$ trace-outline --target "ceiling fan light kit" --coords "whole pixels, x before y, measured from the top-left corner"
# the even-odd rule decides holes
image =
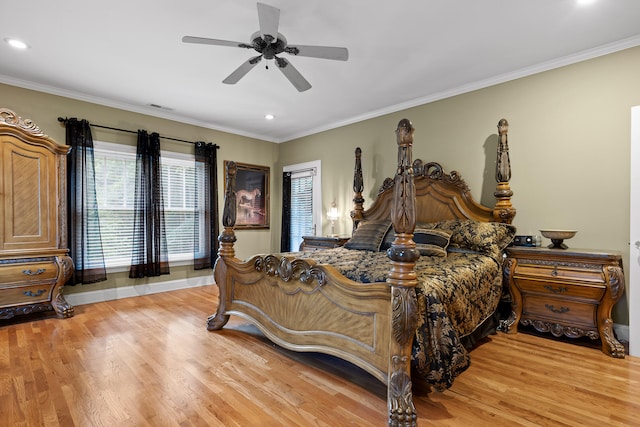
[[[261,3],[257,3],[258,16],[260,30],[254,33],[250,38],[251,42],[247,43],[190,36],[183,36],[182,41],[186,43],[204,44],[252,49],[259,53],[259,55],[251,57],[224,79],[222,83],[235,84],[260,62],[263,58],[267,60],[274,60],[277,67],[299,92],[303,92],[313,87],[288,60],[278,55],[285,53],[291,55],[344,61],[348,60],[348,50],[343,47],[288,45],[286,38],[278,32],[280,9]]]

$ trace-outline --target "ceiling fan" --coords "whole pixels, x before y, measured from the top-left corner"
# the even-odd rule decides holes
[[[285,37],[278,32],[280,12],[278,8],[261,3],[257,3],[258,16],[260,29],[251,36],[250,43],[239,42],[189,36],[183,36],[182,41],[186,43],[205,44],[253,49],[260,54],[250,58],[222,81],[227,84],[235,84],[260,62],[263,58],[269,60],[273,59],[277,67],[300,93],[309,89],[311,85],[288,60],[277,55],[284,53],[292,55],[327,59],[347,61],[348,57],[348,49],[341,47],[311,46],[299,45],[288,45]]]

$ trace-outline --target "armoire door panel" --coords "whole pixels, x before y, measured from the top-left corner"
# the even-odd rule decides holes
[[[48,154],[46,149],[39,147],[24,148],[19,146],[10,141],[6,141],[3,145],[3,159],[2,186],[4,195],[3,200],[4,224],[4,250],[16,250],[38,248],[55,248],[57,244],[56,228],[51,226],[57,224],[56,206],[57,190],[55,158]]]

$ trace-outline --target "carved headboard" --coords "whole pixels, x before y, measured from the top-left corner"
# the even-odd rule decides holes
[[[471,219],[483,222],[498,222],[511,223],[517,212],[511,204],[510,198],[513,194],[509,187],[510,169],[507,138],[508,122],[503,118],[498,124],[500,142],[498,146],[496,172],[497,187],[494,193],[497,204],[493,207],[487,207],[474,200],[467,184],[458,172],[454,171],[447,173],[439,163],[433,162],[425,163],[418,158],[412,163],[414,175],[416,201],[416,222],[434,222],[447,219]],[[363,208],[364,200],[362,193],[363,188],[362,181],[361,150],[357,147],[354,174],[354,208],[351,213],[354,231],[360,221],[390,218],[390,213],[393,202],[393,192],[394,182],[392,178],[385,179],[378,192],[377,198],[367,210]]]

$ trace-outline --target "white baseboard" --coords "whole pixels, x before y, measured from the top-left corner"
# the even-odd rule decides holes
[[[69,304],[74,306],[139,296],[182,289],[209,285],[213,284],[213,276],[200,276],[200,277],[162,282],[150,284],[128,286],[99,290],[65,294],[65,298]]]
[[[65,295],[67,302],[74,306],[139,296],[208,285],[213,285],[213,277],[207,276],[201,276],[187,279],[168,281],[151,284],[138,285],[83,292],[79,292]],[[613,328],[618,341],[629,342],[629,325],[614,324]]]

